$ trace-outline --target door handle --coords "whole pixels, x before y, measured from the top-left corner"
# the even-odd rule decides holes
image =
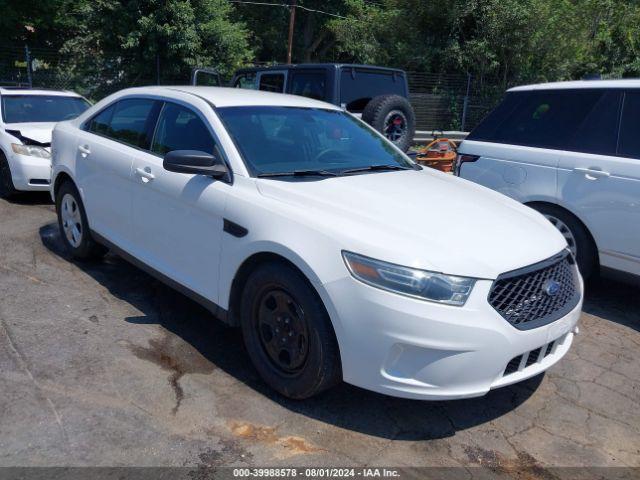
[[[603,178],[610,177],[610,173],[602,170],[593,169],[589,168],[574,168],[573,171],[583,174],[587,179],[592,180],[596,180],[599,178]]]
[[[91,151],[88,145],[79,145],[78,148],[78,150],[81,154],[84,157],[88,156],[91,152]]]
[[[151,173],[151,169],[148,167],[143,168],[139,167],[137,168],[136,169],[136,173],[142,178],[145,183],[154,179],[155,179],[155,176]]]

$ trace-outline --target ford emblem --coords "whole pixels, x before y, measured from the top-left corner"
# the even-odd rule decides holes
[[[543,286],[543,291],[549,296],[554,296],[558,294],[560,290],[561,286],[562,285],[558,282],[554,280],[550,279],[545,282]]]

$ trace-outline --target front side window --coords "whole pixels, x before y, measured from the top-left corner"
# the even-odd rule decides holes
[[[86,124],[85,129],[90,132],[100,135],[109,136],[109,131],[111,118],[115,109],[115,103],[100,112],[96,115]]]
[[[622,116],[619,145],[618,150],[619,154],[633,158],[640,159],[640,93],[632,92],[634,93],[626,93]]]
[[[72,97],[52,95],[2,95],[2,116],[5,123],[48,122],[58,122],[75,118],[86,110],[90,105],[85,99],[78,97]]]
[[[249,170],[255,175],[272,174],[305,170],[322,170],[342,174],[349,170],[381,166],[389,166],[399,168],[414,168],[412,163],[385,140],[360,121],[341,111],[292,107],[261,106],[257,107],[223,107],[216,110],[241,153]]]
[[[178,150],[195,150],[213,154],[215,146],[213,138],[202,119],[193,111],[180,105],[172,103],[165,103],[159,117],[151,149],[155,153],[162,156],[171,151]]]
[[[259,90],[281,93],[284,92],[285,75],[281,73],[264,73],[260,75],[259,84]]]

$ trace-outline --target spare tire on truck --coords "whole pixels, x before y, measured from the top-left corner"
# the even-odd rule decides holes
[[[415,115],[412,106],[406,98],[398,95],[382,95],[372,98],[366,106],[362,115],[362,119],[394,143],[397,147],[403,151],[407,151],[411,145],[415,132]]]

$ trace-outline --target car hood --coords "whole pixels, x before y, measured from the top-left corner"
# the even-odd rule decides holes
[[[5,131],[18,131],[23,138],[32,140],[38,143],[43,143],[47,144],[51,142],[53,128],[57,124],[52,122],[40,123],[21,123],[5,124]]]
[[[397,264],[462,276],[492,279],[503,273],[544,260],[561,251],[566,245],[564,238],[542,215],[503,195],[471,182],[438,172],[425,169],[421,171],[384,172],[309,180],[257,179],[257,187],[262,195],[299,207],[298,220],[312,225],[339,241],[340,248]]]

